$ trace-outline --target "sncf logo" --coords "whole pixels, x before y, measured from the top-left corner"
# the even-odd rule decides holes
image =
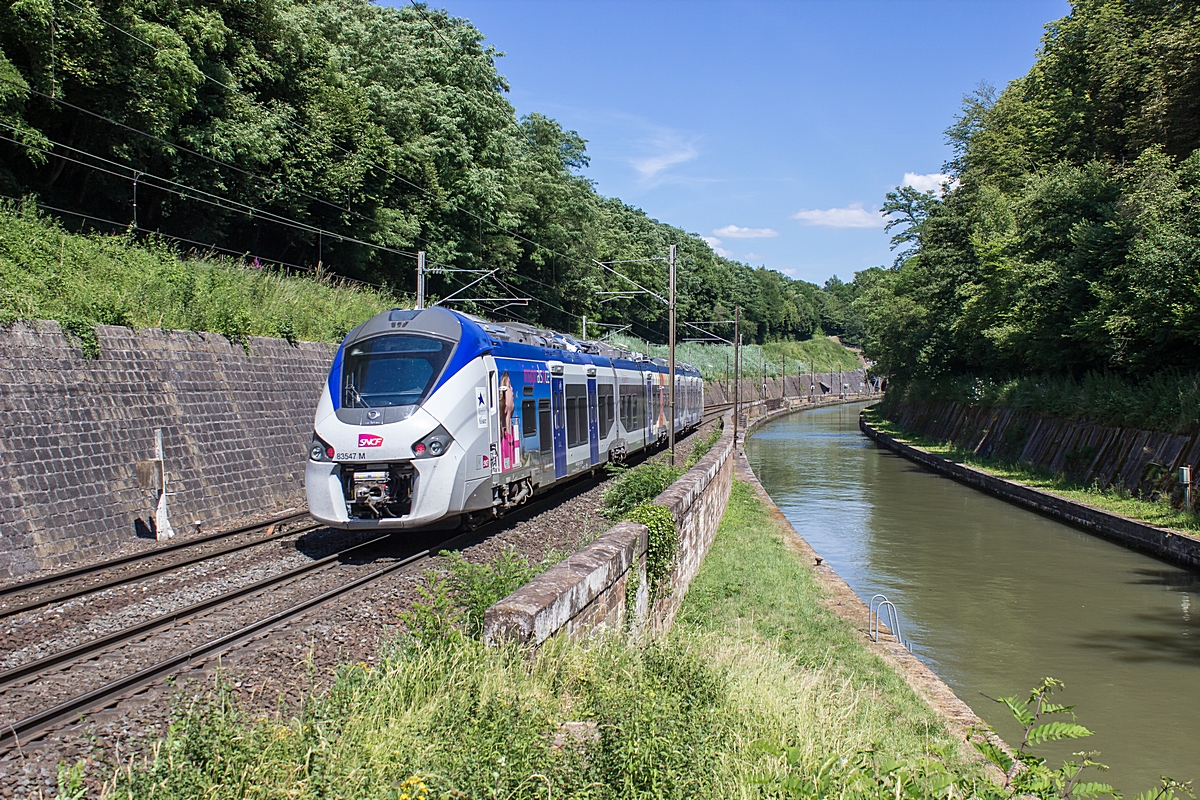
[[[362,448],[373,447],[380,447],[383,443],[383,437],[374,435],[364,434],[360,434],[358,438],[358,447]]]

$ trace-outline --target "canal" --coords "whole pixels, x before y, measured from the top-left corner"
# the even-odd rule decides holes
[[[1003,707],[984,696],[1022,695],[1047,675],[1067,684],[1060,701],[1076,705],[1077,720],[1097,735],[1039,751],[1056,766],[1074,751],[1097,750],[1112,770],[1091,780],[1106,780],[1129,796],[1155,785],[1163,773],[1180,780],[1200,779],[1200,632],[1191,617],[1192,595],[1200,591],[1200,575],[1145,556],[1019,508],[926,471],[874,444],[858,431],[857,416],[864,403],[801,412],[767,424],[747,440],[746,455],[765,488],[796,529],[863,599],[883,592],[899,607],[903,632],[916,654],[1009,743],[1019,743],[1019,729]]]

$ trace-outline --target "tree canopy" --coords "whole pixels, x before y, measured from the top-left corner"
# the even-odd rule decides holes
[[[669,243],[679,245],[680,320],[727,319],[740,304],[752,339],[806,338],[821,329],[853,339],[857,332],[848,296],[717,256],[700,237],[652,219],[640,210],[599,194],[582,172],[588,163],[584,138],[542,114],[516,117],[494,51],[470,23],[420,5],[396,9],[350,0],[15,0],[0,8],[0,195],[36,197],[43,207],[87,215],[86,224],[126,226],[176,237],[190,246],[214,245],[412,292],[416,249],[430,254],[430,292],[446,296],[478,275],[447,270],[497,270],[478,294],[530,296],[531,306],[503,311],[565,330],[578,329],[578,317],[634,323],[640,336],[662,337],[666,309],[646,295],[602,301],[596,293],[632,287],[595,263],[664,257]],[[662,260],[620,265],[626,275],[661,294],[667,289],[666,267]]]
[[[1069,15],[1048,25],[1034,67],[999,92],[983,85],[970,94],[946,135],[955,153],[945,169],[952,179],[945,194],[902,188],[888,194],[884,210],[895,233],[896,265],[857,274],[855,303],[868,322],[867,350],[886,372],[899,379],[970,375],[1011,377],[1034,373],[1077,377],[1088,372],[1145,374],[1171,368],[1200,370],[1200,66],[1200,8],[1197,4],[1150,0],[1076,0]]]

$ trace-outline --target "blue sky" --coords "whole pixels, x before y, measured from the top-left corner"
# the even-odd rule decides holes
[[[982,80],[999,87],[1025,73],[1033,62],[1045,23],[1069,13],[1063,0],[920,2],[642,2],[555,0],[447,0],[447,12],[471,20],[504,55],[497,64],[512,86],[509,97],[519,113],[542,112],[587,138],[591,164],[585,172],[604,195],[615,196],[661,220],[710,238],[724,255],[820,284],[833,273],[848,281],[856,270],[892,262],[892,255],[877,211],[886,192],[913,176],[937,175],[949,153],[942,136],[965,95]]]

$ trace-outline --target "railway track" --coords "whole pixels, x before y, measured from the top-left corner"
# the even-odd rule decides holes
[[[342,547],[323,557],[135,623],[0,672],[0,757],[54,730],[86,718],[144,690],[168,676],[207,661],[274,628],[286,624],[406,568],[414,569],[438,552],[460,548],[493,535],[507,523],[545,511],[561,499],[560,491],[531,501],[512,514],[414,552],[390,557],[386,564],[372,568],[393,535],[379,535]],[[13,607],[28,610],[172,570],[318,527],[308,523],[295,524],[308,515],[296,514],[131,556],[125,556],[0,589],[0,596],[13,597],[31,589],[42,590],[171,553],[187,553],[167,563],[136,567],[132,571],[22,602]],[[192,546],[286,524],[294,527],[202,553],[191,552]],[[337,575],[336,585],[305,586],[306,581],[317,583]],[[347,579],[338,569],[359,558]],[[732,404],[712,407],[708,418],[721,414]],[[15,614],[17,610],[0,609],[0,617]]]
[[[475,532],[462,534],[359,575],[330,589],[314,593],[271,613],[153,662],[17,719],[6,721],[0,733],[0,755],[31,741],[57,727],[71,723],[117,702],[126,696],[184,668],[209,659],[269,629],[289,621],[406,567],[422,562],[443,549],[453,549],[480,534]],[[115,649],[157,633],[189,625],[208,612],[268,592],[311,573],[325,571],[353,553],[365,553],[392,536],[383,535],[342,549],[327,557],[263,580],[70,649],[0,673],[0,696],[11,694],[15,687],[43,681],[63,666],[85,666]]]
[[[502,529],[504,525],[547,510],[561,499],[561,492],[534,499],[509,515],[413,552],[400,555],[379,568],[362,570],[395,535],[387,534],[356,542],[324,557],[110,633],[0,672],[0,757],[50,732],[110,707],[173,674],[209,660],[269,630],[285,624],[404,569],[414,569],[442,550],[455,550],[483,540]],[[291,584],[299,599],[235,624],[228,619],[251,605],[280,595]],[[312,576],[333,575],[355,557],[363,561],[356,574],[330,588],[305,588],[299,584]],[[204,640],[197,642],[166,641],[179,631],[193,631]],[[168,652],[146,664],[145,650]],[[119,670],[121,661],[136,663],[124,671]],[[99,675],[107,670],[121,673],[112,677]],[[197,630],[206,624],[211,629],[206,633]]]
[[[312,522],[294,527],[287,526],[309,518],[306,512],[285,515],[257,523],[186,540],[145,551],[131,554],[0,587],[0,619],[143,579],[290,536],[313,530],[321,526]],[[249,535],[246,540],[210,549],[205,546],[238,535]],[[151,564],[138,568],[138,562],[151,562],[160,559],[162,563]],[[267,531],[265,536],[253,537],[257,531]],[[65,590],[47,591],[66,585]],[[107,578],[100,577],[105,573],[115,573]]]

